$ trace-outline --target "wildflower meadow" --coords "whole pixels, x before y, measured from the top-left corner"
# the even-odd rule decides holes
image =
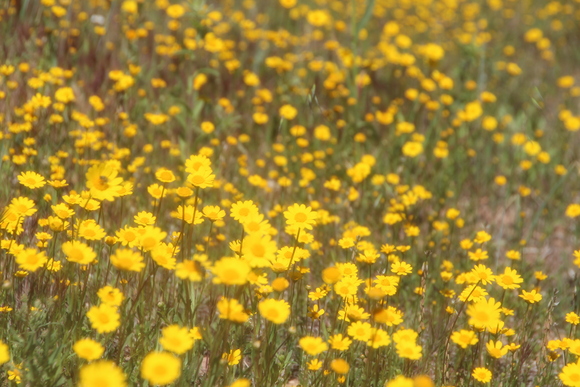
[[[0,386],[50,386],[111,387],[140,386],[268,387],[387,387],[580,386],[580,131],[580,0],[1,0],[0,11]]]

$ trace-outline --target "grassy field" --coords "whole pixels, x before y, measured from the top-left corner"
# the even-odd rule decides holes
[[[409,387],[456,386],[580,386],[579,314],[580,217],[580,1],[500,0],[49,0],[4,0],[0,6],[0,316],[0,385],[110,387],[167,385],[217,387],[322,386]]]

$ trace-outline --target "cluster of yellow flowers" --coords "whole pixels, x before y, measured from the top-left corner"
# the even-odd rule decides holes
[[[190,385],[239,387],[276,385],[426,387],[493,383],[497,385],[553,385],[558,378],[565,386],[580,387],[580,340],[577,336],[580,308],[574,284],[580,262],[575,221],[580,215],[577,178],[578,87],[573,48],[580,43],[574,32],[580,18],[580,2],[492,0],[349,1],[329,0],[230,1],[44,0],[37,2],[9,1],[0,12],[0,35],[6,38],[0,64],[0,166],[6,181],[0,191],[0,384],[106,386],[149,385]]]

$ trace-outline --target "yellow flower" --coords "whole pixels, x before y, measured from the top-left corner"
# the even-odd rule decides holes
[[[151,256],[155,263],[164,268],[168,270],[173,270],[176,266],[176,260],[174,257],[175,254],[179,252],[179,248],[177,248],[171,243],[167,244],[165,243],[160,243],[155,249],[151,251]]]
[[[403,145],[402,150],[403,155],[414,158],[415,157],[419,155],[423,152],[423,146],[420,142],[412,141],[408,141]]]
[[[390,270],[394,273],[400,276],[404,276],[409,274],[412,273],[413,269],[411,265],[406,263],[407,262],[400,261],[398,262],[393,263]]]
[[[328,141],[332,138],[332,134],[329,127],[325,125],[319,125],[314,128],[314,137],[319,140],[322,141]]]
[[[176,19],[182,17],[185,12],[185,10],[183,6],[179,4],[173,4],[166,8],[166,12],[169,17]]]
[[[68,261],[76,263],[83,265],[86,265],[94,261],[96,257],[96,254],[91,247],[84,243],[79,241],[69,241],[64,243],[63,243],[61,247]]]
[[[377,278],[372,283],[376,283],[377,287],[382,290],[389,295],[393,295],[396,293],[400,280],[399,276],[392,276],[377,275]]]
[[[499,340],[495,342],[491,339],[486,345],[487,352],[493,357],[496,358],[500,358],[507,354],[509,347],[507,346],[503,346],[503,343]]]
[[[569,76],[564,76],[560,77],[557,79],[557,83],[558,87],[563,88],[569,88],[573,86],[575,82],[575,80],[573,76],[567,75]]]
[[[60,102],[65,104],[71,102],[75,101],[75,97],[73,89],[69,87],[62,87],[58,89],[57,89],[55,93],[55,99]]]
[[[422,347],[413,342],[406,341],[396,344],[396,348],[397,354],[400,358],[404,358],[412,360],[419,360],[422,356]]]
[[[308,370],[315,371],[319,370],[322,367],[323,363],[318,359],[311,359],[307,364]]]
[[[146,211],[142,211],[140,212],[134,216],[134,222],[139,225],[143,226],[154,225],[156,221],[156,217],[151,213]]]
[[[467,103],[464,110],[459,112],[459,116],[462,120],[470,122],[475,120],[481,116],[483,112],[482,106],[481,105],[479,101],[472,101],[474,102]]]
[[[475,238],[474,237],[474,242],[477,243],[481,244],[486,242],[492,239],[491,235],[489,234],[485,231],[478,231]]]
[[[121,270],[139,272],[145,267],[145,263],[143,261],[143,256],[138,252],[128,249],[121,248],[116,250],[114,254],[110,256],[111,263],[117,268]]]
[[[180,377],[181,373],[181,359],[167,352],[150,352],[143,360],[141,366],[141,377],[146,380],[152,385],[167,385],[172,383]]]
[[[33,215],[37,210],[33,207],[35,206],[35,202],[25,197],[18,197],[11,200],[9,207],[8,205],[8,210],[14,213],[18,217],[22,217],[29,216]]]
[[[162,346],[164,350],[172,352],[176,354],[182,354],[193,348],[194,340],[189,333],[189,330],[174,324],[166,327],[162,329],[162,336],[159,340],[160,345]]]
[[[320,337],[304,336],[299,341],[299,345],[306,353],[310,355],[315,356],[319,354],[328,350],[328,345]]]
[[[570,313],[566,314],[565,320],[569,323],[574,325],[578,325],[580,322],[580,316],[573,312],[568,312]]]
[[[164,183],[170,183],[176,180],[176,178],[172,171],[168,169],[164,168],[160,168],[156,171],[155,175],[156,179]]]
[[[144,114],[145,119],[153,125],[161,125],[169,121],[170,117],[167,115],[163,113],[151,113],[149,112]]]
[[[451,340],[456,344],[465,349],[466,348],[471,345],[476,345],[479,340],[476,333],[473,331],[467,330],[463,330],[453,332],[451,336]]]
[[[193,191],[188,187],[178,187],[175,192],[181,198],[188,198],[192,196],[193,195]]]
[[[117,329],[120,325],[120,316],[116,308],[107,304],[103,304],[99,306],[92,306],[87,313],[89,320],[93,329],[97,330],[98,333],[104,333],[111,332]]]
[[[202,339],[202,337],[199,327],[194,327],[189,330],[189,335],[194,341],[194,342]]]
[[[179,205],[176,211],[172,211],[170,214],[171,217],[181,220],[189,224],[199,224],[203,223],[202,212],[190,205],[184,205],[186,206]],[[193,219],[195,215],[195,220]]]
[[[399,329],[397,332],[393,333],[393,341],[397,344],[403,343],[406,342],[411,342],[415,343],[418,337],[418,333],[412,329]]]
[[[522,277],[518,274],[516,270],[509,268],[511,267],[506,267],[503,274],[500,274],[495,277],[496,283],[505,289],[516,289],[520,287],[520,283],[524,282],[523,281]]]
[[[225,216],[225,211],[223,210],[218,206],[205,206],[202,210],[202,212],[203,216],[207,217],[210,221],[215,221],[222,220]]]
[[[487,369],[482,367],[478,367],[473,370],[472,375],[476,380],[483,383],[487,383],[491,381],[492,375],[491,371]]]
[[[337,349],[335,350],[343,351],[348,350],[348,349],[352,343],[351,339],[341,334],[337,334],[332,336],[329,338],[329,345],[330,343],[332,349]]]
[[[484,260],[489,258],[488,253],[487,251],[483,250],[482,250],[478,248],[475,252],[468,252],[468,255],[471,260],[475,261]]]
[[[534,289],[532,291],[528,292],[524,290],[522,290],[522,294],[518,296],[520,297],[526,301],[531,304],[538,302],[542,300],[542,295],[539,293]]]
[[[45,178],[41,175],[35,172],[31,171],[26,171],[17,176],[19,183],[30,189],[34,189],[43,187],[46,183]]]
[[[67,219],[75,215],[75,211],[71,209],[68,205],[64,203],[61,203],[56,205],[51,206],[52,209],[56,216],[57,216],[62,219]]]
[[[254,73],[249,71],[245,71],[244,74],[244,83],[248,86],[257,86],[260,84],[260,80],[257,74]]]
[[[230,385],[227,387],[249,387],[251,386],[251,382],[250,380],[245,378],[242,378],[235,381]]]
[[[141,248],[145,252],[147,252],[155,249],[168,234],[160,229],[161,228],[151,226],[147,226],[142,229],[137,241],[137,246]]]
[[[414,387],[413,379],[408,378],[402,375],[400,375],[395,378],[385,383],[385,387]]]
[[[1,365],[8,362],[10,359],[10,354],[8,346],[0,340],[0,365]]]
[[[241,359],[241,350],[239,349],[234,349],[236,350],[232,350],[228,353],[223,353],[222,355],[222,359],[224,359],[227,361],[228,365],[238,365]]]
[[[123,246],[135,247],[137,243],[139,235],[137,234],[138,229],[133,227],[125,226],[124,228],[117,230],[115,234],[118,239]]]
[[[340,359],[333,359],[330,364],[330,367],[335,373],[340,374],[346,374],[350,371],[350,366],[346,360],[338,358]]]
[[[126,387],[126,377],[121,368],[116,365],[112,361],[100,360],[84,366],[80,369],[79,386],[84,387]]]
[[[580,216],[580,204],[576,204],[574,203],[567,206],[565,213],[566,216],[571,218],[575,218],[579,216]]]
[[[401,324],[403,321],[403,312],[392,306],[389,306],[385,309],[380,309],[375,312],[373,316],[374,320],[377,322],[386,324],[388,326],[393,326]]]
[[[307,14],[307,20],[310,25],[317,27],[321,27],[325,25],[330,21],[330,17],[328,13],[324,10],[310,10]]]
[[[44,266],[48,260],[44,252],[45,251],[39,251],[34,248],[26,248],[19,252],[16,256],[16,262],[21,270],[25,270],[31,272],[33,272],[40,268]]]
[[[291,227],[295,227],[301,229],[312,230],[318,216],[317,212],[312,210],[312,208],[307,206],[303,204],[294,204],[287,209],[284,213],[284,217],[286,218],[286,222],[287,226]]]
[[[281,277],[279,277],[273,280],[271,285],[274,291],[281,292],[282,292],[287,289],[290,285],[289,281],[285,278]]]
[[[281,117],[287,120],[291,120],[295,118],[298,112],[296,108],[291,105],[287,104],[286,104],[279,108],[279,113]]]
[[[297,0],[279,0],[281,6],[288,9],[292,8],[297,4]]]
[[[211,188],[213,185],[215,180],[215,176],[212,171],[211,167],[203,167],[189,174],[187,178],[188,183],[195,187],[204,188]]]
[[[243,202],[239,201],[233,204],[230,209],[230,216],[234,219],[242,223],[246,219],[259,214],[258,208],[253,201],[249,200]]]
[[[261,125],[267,123],[269,119],[267,114],[259,112],[255,112],[257,113],[253,113],[252,117],[255,123],[259,125]]]
[[[267,299],[259,302],[258,307],[260,314],[267,320],[272,322],[276,324],[281,324],[285,322],[288,318],[290,314],[290,305],[284,300]]]
[[[99,240],[103,239],[106,235],[106,233],[102,227],[97,224],[95,220],[91,219],[87,219],[76,224],[75,227],[75,235],[76,235],[87,240]]]
[[[245,232],[249,235],[252,234],[261,234],[259,235],[267,234],[271,228],[271,226],[268,220],[264,220],[264,216],[261,214],[254,215],[256,216],[245,218],[242,224],[243,224]]]
[[[272,239],[269,235],[262,236],[258,234],[254,234],[246,237],[243,242],[242,251],[242,258],[247,261],[251,267],[258,268],[270,267],[272,262],[276,257],[277,248],[276,241]]]
[[[242,285],[246,283],[251,270],[251,268],[247,262],[238,258],[224,257],[215,263],[215,264],[211,270],[216,277],[213,281],[215,283],[222,283],[228,285]]]
[[[468,306],[466,314],[470,317],[468,323],[478,328],[491,330],[496,329],[501,322],[500,317],[501,302],[496,302],[494,298],[491,298],[487,300],[482,300]]]
[[[87,183],[87,187],[90,190],[91,198],[98,200],[102,200],[113,201],[115,197],[119,197],[119,189],[124,179],[117,177],[118,171],[113,162],[105,162],[92,166],[86,174]]]
[[[513,76],[516,76],[521,74],[522,70],[516,63],[512,62],[511,62],[506,65],[506,70],[508,73],[509,74]]]
[[[73,346],[73,349],[76,355],[81,358],[89,361],[99,359],[104,352],[104,347],[99,343],[89,338],[77,340]]]
[[[575,363],[571,363],[567,364],[563,367],[562,371],[559,375],[560,379],[565,386],[576,387],[580,387],[580,359]]]
[[[197,282],[201,281],[204,276],[204,274],[200,266],[200,263],[193,259],[191,260],[185,260],[177,264],[175,268],[175,273],[178,278],[183,279],[187,279],[193,282]]]
[[[495,276],[494,276],[492,271],[484,265],[482,264],[478,264],[480,265],[476,265],[471,271],[470,274],[474,276],[477,280],[479,282],[483,285],[486,285],[491,283],[495,280]]]
[[[367,340],[367,345],[373,348],[379,348],[390,344],[391,340],[387,332],[379,328],[372,328],[370,337],[368,341]]]
[[[194,90],[200,90],[203,85],[207,83],[208,78],[206,74],[200,73],[196,75],[196,76],[193,80],[193,86]]]
[[[103,110],[104,110],[105,106],[100,97],[95,95],[89,97],[88,101],[95,111],[99,112]]]
[[[236,322],[242,323],[248,320],[249,316],[244,310],[243,306],[235,299],[229,299],[223,298],[217,302],[217,307],[220,319],[227,319]]]
[[[201,130],[205,133],[208,134],[212,133],[215,129],[215,125],[211,122],[209,121],[205,121],[200,124],[200,126]]]
[[[355,340],[366,342],[368,341],[372,333],[371,324],[366,322],[357,321],[351,324],[350,325],[347,330],[348,335],[352,337]]]
[[[118,289],[110,286],[106,286],[98,290],[97,295],[101,301],[105,304],[115,307],[120,306],[125,297],[122,292]]]

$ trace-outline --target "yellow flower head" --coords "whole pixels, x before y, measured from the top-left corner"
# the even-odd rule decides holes
[[[98,200],[102,200],[113,201],[115,197],[119,197],[119,189],[124,179],[117,177],[118,171],[115,166],[116,164],[112,162],[105,162],[92,166],[86,174],[87,184],[87,188],[90,190],[91,198]]]
[[[350,371],[350,366],[348,362],[343,359],[338,358],[340,359],[333,359],[330,364],[330,367],[335,373],[340,374],[346,374]]]
[[[160,345],[162,346],[164,350],[172,352],[179,355],[184,353],[193,348],[194,340],[189,333],[189,329],[185,328],[179,326],[174,324],[166,327],[162,329],[162,336],[159,340]]]
[[[93,329],[97,330],[98,333],[104,333],[111,332],[117,329],[120,325],[120,316],[116,308],[107,304],[103,304],[99,306],[92,306],[87,313],[89,320]]]
[[[145,267],[145,263],[143,261],[143,256],[138,252],[128,249],[121,248],[116,250],[114,254],[110,256],[111,263],[117,268],[121,270],[139,272]]]
[[[26,171],[28,172],[23,172],[17,177],[20,184],[21,184],[28,188],[33,189],[39,188],[43,187],[46,183],[45,178],[41,175],[35,172],[31,171]]]
[[[496,302],[494,298],[491,298],[487,300],[481,300],[468,306],[466,314],[470,317],[468,323],[478,328],[491,330],[496,329],[501,322],[500,318],[501,302]]]
[[[170,384],[177,380],[181,374],[181,359],[167,352],[150,352],[143,360],[141,364],[141,377],[146,380],[152,385],[165,385]]]
[[[106,286],[98,290],[97,295],[102,303],[116,307],[120,306],[125,297],[122,292],[118,288],[114,288],[110,286]]]
[[[0,365],[1,365],[8,362],[10,359],[10,354],[8,346],[0,340]]]
[[[127,385],[126,380],[126,376],[123,372],[122,369],[111,361],[101,360],[83,366],[80,370],[79,381],[79,385],[85,387],[124,387]]]
[[[482,383],[487,383],[491,381],[492,376],[492,372],[485,368],[481,367],[478,367],[473,370],[472,375],[474,379]]]
[[[81,358],[87,360],[95,360],[100,358],[104,352],[104,347],[99,343],[89,338],[85,338],[74,342],[73,349],[76,355]]]
[[[287,226],[294,227],[299,229],[303,229],[312,230],[318,216],[317,212],[313,211],[311,207],[308,207],[303,204],[294,204],[287,209],[284,213],[284,217],[286,218],[286,222]]]
[[[228,285],[244,285],[247,281],[251,268],[247,262],[238,258],[224,257],[215,263],[212,269],[213,274],[217,276],[214,279],[214,283],[222,283]]]
[[[258,304],[258,308],[261,316],[267,320],[272,322],[276,324],[282,324],[287,320],[290,315],[290,305],[285,300],[267,299],[262,301]]]
[[[21,270],[33,272],[44,266],[48,260],[44,252],[45,251],[39,251],[34,248],[26,248],[19,252],[16,256],[16,262]]]
[[[315,356],[319,354],[328,350],[328,345],[320,337],[304,336],[299,341],[299,345],[308,355]]]

